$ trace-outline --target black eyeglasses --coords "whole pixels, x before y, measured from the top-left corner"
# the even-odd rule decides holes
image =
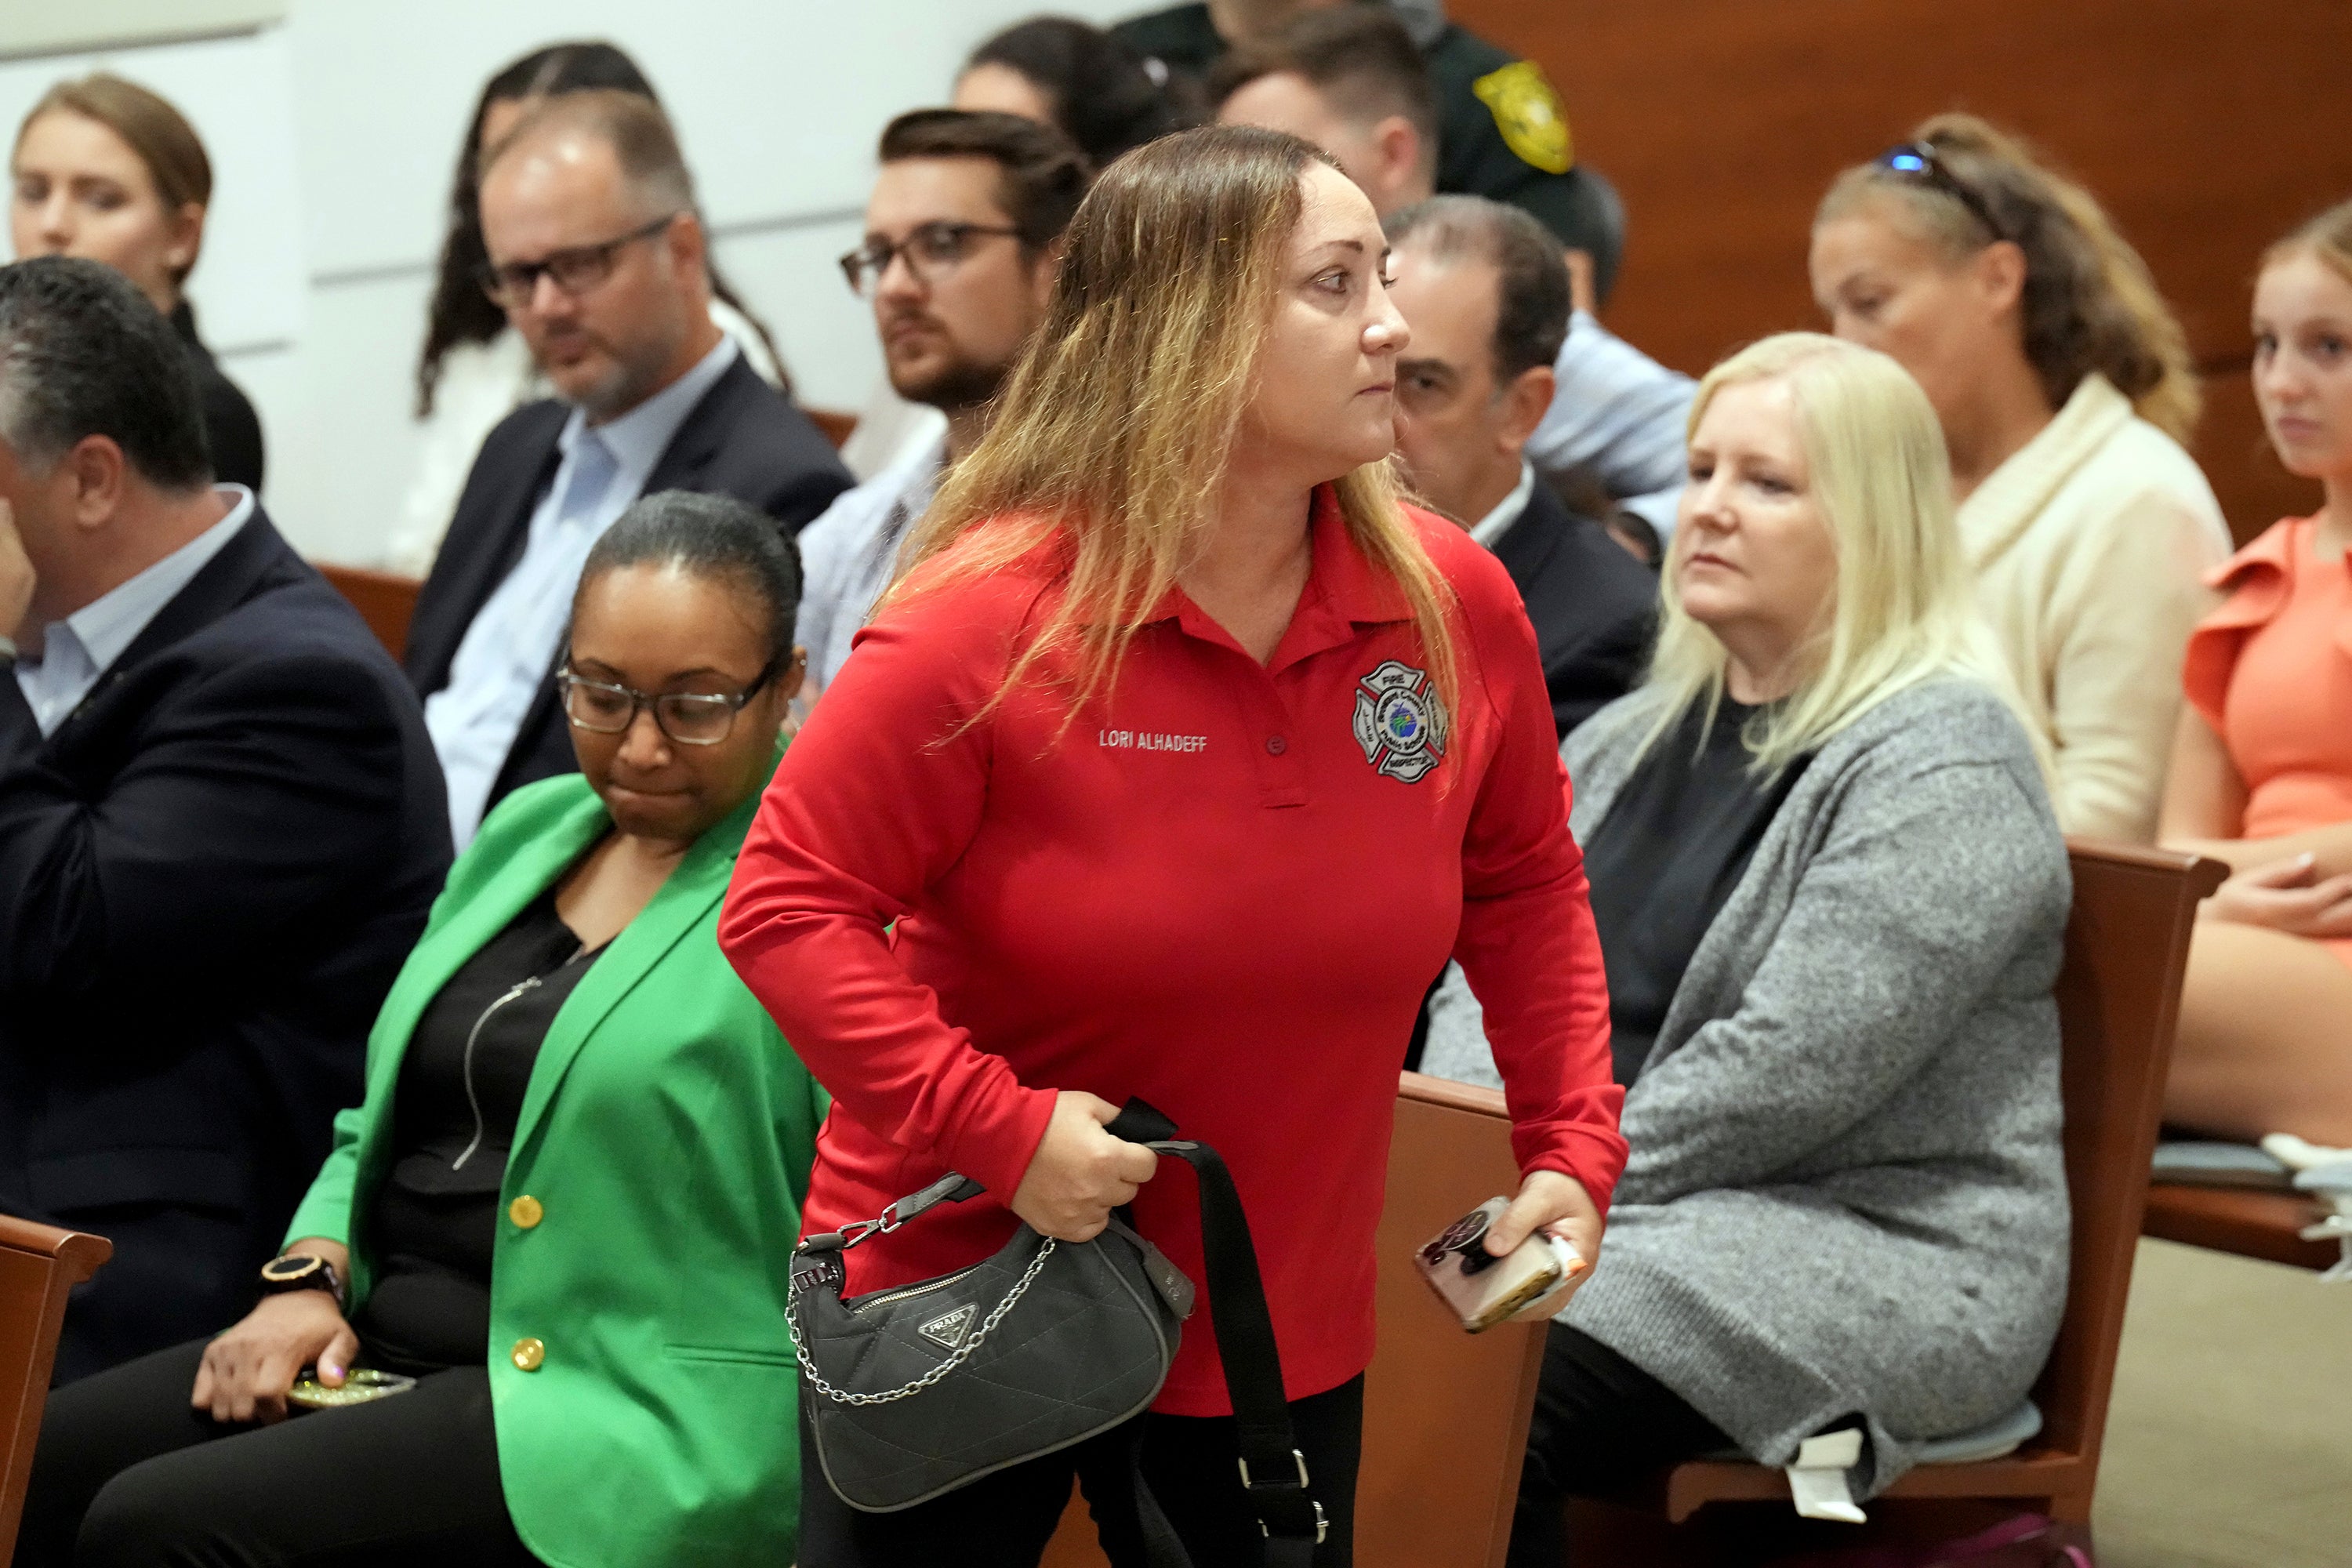
[[[602,283],[611,275],[619,249],[663,231],[682,214],[671,213],[611,240],[561,249],[538,261],[520,261],[497,265],[485,263],[477,269],[477,280],[490,301],[507,309],[520,309],[533,298],[541,277],[549,277],[564,294],[577,297]]]
[[[1880,155],[1878,164],[1898,174],[1919,180],[1955,199],[1978,220],[1995,241],[2010,238],[2003,225],[1997,219],[1986,200],[1968,184],[1957,176],[1931,145],[1921,141],[1899,145]]]
[[[937,220],[916,226],[905,239],[895,244],[879,237],[870,238],[863,247],[841,256],[838,262],[853,291],[864,298],[875,290],[893,258],[903,256],[918,280],[929,286],[939,273],[950,269],[969,256],[973,239],[980,237],[1020,237],[1019,228]]]
[[[566,666],[556,675],[567,719],[573,727],[596,734],[623,734],[631,728],[640,709],[651,708],[657,729],[670,741],[683,745],[704,746],[719,744],[730,736],[738,712],[781,672],[788,659],[772,660],[750,685],[736,693],[646,693],[615,683],[589,679]]]

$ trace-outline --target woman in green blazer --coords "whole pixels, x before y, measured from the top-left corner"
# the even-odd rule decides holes
[[[621,1568],[790,1563],[797,1513],[796,1373],[785,1313],[788,1267],[824,1098],[715,945],[715,921],[802,668],[791,640],[798,592],[797,559],[769,520],[732,500],[672,493],[642,500],[596,544],[583,571],[561,687],[583,772],[516,791],[459,861],[371,1036],[365,1102],[346,1113],[252,1314],[214,1340],[162,1352],[59,1390],[46,1414],[17,1563],[95,1563],[440,1561]],[[415,1375],[414,1389],[280,1423],[299,1373],[343,1390],[355,1365]]]

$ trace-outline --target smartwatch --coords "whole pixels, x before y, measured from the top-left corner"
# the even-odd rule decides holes
[[[261,1295],[268,1296],[311,1289],[329,1291],[340,1308],[343,1302],[343,1287],[331,1260],[314,1255],[288,1253],[269,1260],[260,1268]]]

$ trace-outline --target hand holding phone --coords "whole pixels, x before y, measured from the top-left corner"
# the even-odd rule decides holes
[[[1414,1262],[1432,1289],[1456,1315],[1466,1332],[1476,1333],[1508,1320],[1548,1297],[1590,1266],[1570,1243],[1544,1230],[1533,1233],[1507,1257],[1496,1258],[1482,1245],[1489,1230],[1509,1206],[1509,1200],[1497,1195],[1465,1215],[1417,1251]]]

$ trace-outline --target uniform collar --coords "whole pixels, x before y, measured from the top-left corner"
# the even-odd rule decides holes
[[[1267,667],[1276,672],[1307,657],[1354,639],[1358,626],[1384,624],[1412,619],[1412,612],[1401,590],[1368,562],[1349,532],[1334,485],[1317,486],[1310,498],[1310,573],[1292,618]],[[1149,621],[1174,619],[1187,636],[1241,650],[1230,635],[1178,587],[1172,587]]]

